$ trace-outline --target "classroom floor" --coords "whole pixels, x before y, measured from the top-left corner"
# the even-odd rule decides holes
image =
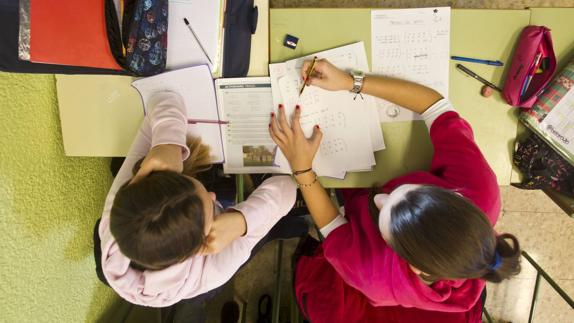
[[[100,215],[104,199],[112,179],[109,173],[109,158],[73,158],[64,156],[53,75],[37,75],[0,73],[0,233],[0,260],[1,322],[95,322],[116,299],[115,293],[96,280],[94,269],[91,235],[94,223]],[[502,216],[496,228],[516,234],[525,250],[545,269],[568,294],[574,297],[574,274],[571,269],[574,264],[574,219],[569,218],[542,193],[537,191],[520,191],[511,187],[502,187],[504,205]],[[258,298],[264,293],[273,294],[275,280],[277,243],[270,243],[244,268],[210,306],[210,322],[218,322],[218,313],[222,303],[234,297],[247,303],[247,322],[256,322]],[[546,6],[572,6],[572,1],[505,1],[499,0],[443,1],[419,0],[412,1],[320,0],[271,0],[271,7],[408,7],[450,5],[456,8],[515,8]],[[489,285],[486,308],[498,322],[527,322],[535,278],[533,268],[525,263],[522,274],[515,279],[497,286]],[[546,283],[542,283],[539,300],[535,312],[535,322],[574,322],[574,313],[552,290]],[[296,241],[286,241],[284,253],[284,275],[281,317],[287,318],[290,291],[290,268],[289,255]]]

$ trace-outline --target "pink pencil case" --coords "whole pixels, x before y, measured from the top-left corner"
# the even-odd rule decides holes
[[[547,27],[541,26],[528,26],[523,29],[519,39],[509,68],[507,72],[502,94],[507,103],[516,107],[531,108],[534,103],[543,90],[551,80],[556,68],[556,60],[553,48],[550,31]]]

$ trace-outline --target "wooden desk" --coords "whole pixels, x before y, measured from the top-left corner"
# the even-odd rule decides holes
[[[371,60],[371,42],[370,9],[272,9],[270,13],[270,62],[278,62],[334,47],[358,41],[364,40],[369,61]],[[479,94],[482,84],[455,69],[455,63],[451,61],[449,89],[450,99],[459,113],[473,126],[476,140],[496,174],[500,185],[510,184],[511,172],[511,158],[517,126],[516,110],[508,106],[498,94],[486,99]],[[530,12],[526,10],[462,10],[452,10],[451,23],[451,54],[455,55],[496,59],[507,62],[521,30],[529,23]],[[322,179],[323,184],[330,187],[366,187],[385,182],[393,178],[415,170],[428,169],[433,150],[426,127],[422,121],[409,122],[387,123],[382,125],[387,149],[376,153],[377,164],[373,172],[347,174],[346,180]],[[504,69],[478,64],[471,65],[473,71],[496,84],[502,84]],[[296,51],[282,46],[283,37],[288,33],[300,38]]]

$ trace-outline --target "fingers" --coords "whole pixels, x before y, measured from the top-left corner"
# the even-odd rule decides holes
[[[274,141],[280,146],[287,142],[287,138],[284,133],[283,133],[279,127],[277,119],[274,113],[271,113],[270,130],[271,136]]]
[[[310,81],[316,78],[321,78],[323,73],[327,69],[330,64],[326,59],[318,59],[315,63],[314,68],[313,66],[313,71],[311,71],[310,75],[307,74],[312,63],[312,60],[305,61],[301,69],[301,80],[307,84],[305,85],[310,85]]]
[[[272,139],[280,148],[284,147],[284,141],[282,140],[276,135],[274,130],[273,129],[272,123],[269,124],[269,132]]]
[[[301,70],[301,80],[304,81],[307,79],[308,75],[307,76],[307,71],[312,62],[312,60],[308,60],[304,62],[302,67]]]
[[[142,179],[146,177],[151,173],[153,169],[152,167],[148,167],[148,163],[145,163],[145,160],[143,161],[137,173],[135,174],[130,183],[135,183]]]
[[[283,105],[279,105],[279,116],[278,121],[282,131],[286,138],[289,139],[291,138],[293,133],[291,128],[287,120],[286,114]]]
[[[315,65],[314,70],[315,71],[319,73],[325,73],[331,65],[326,59],[320,59],[318,60],[317,60]]]
[[[297,105],[295,109],[295,111],[292,116],[292,127],[294,135],[303,135],[303,131],[301,127],[300,122],[301,109],[299,105]]]
[[[309,78],[306,83],[306,85],[311,86],[309,85],[317,86],[322,88],[325,87],[328,82],[327,80],[322,77],[322,75],[318,75]]]
[[[199,253],[205,255],[214,254],[218,252],[217,243],[216,244],[216,239],[213,235],[213,228],[210,233],[205,237],[204,245],[200,248]]]
[[[318,125],[317,125],[313,128],[313,132],[311,138],[309,139],[315,151],[319,148],[322,138],[323,134]]]

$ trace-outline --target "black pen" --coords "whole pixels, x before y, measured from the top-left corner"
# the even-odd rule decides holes
[[[203,52],[210,64],[213,66],[213,64],[207,53],[207,52],[202,45],[199,39],[193,30],[189,22],[186,18],[184,18],[184,22],[196,40],[199,46]]]
[[[456,64],[456,67],[468,75],[474,78],[480,82],[500,92],[502,92],[502,90],[497,86],[481,77],[472,71],[461,64]]]

